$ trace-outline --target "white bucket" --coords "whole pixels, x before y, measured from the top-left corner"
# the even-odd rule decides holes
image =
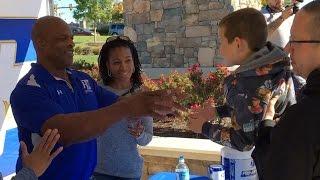
[[[228,180],[258,180],[258,176],[256,168],[253,160],[251,156],[253,149],[249,151],[242,152],[237,150],[226,147],[221,148],[221,162],[224,167],[225,171],[225,179]]]

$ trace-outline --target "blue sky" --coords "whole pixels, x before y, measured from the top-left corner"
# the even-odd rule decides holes
[[[66,9],[58,9],[58,16],[63,19],[68,23],[72,22],[76,22],[76,21],[73,17],[73,12],[68,8]],[[74,0],[54,0],[54,3],[58,5],[58,7],[69,7],[69,4],[73,4],[71,5],[76,6],[76,4]]]

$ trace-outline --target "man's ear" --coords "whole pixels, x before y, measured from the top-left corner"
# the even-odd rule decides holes
[[[37,38],[36,43],[38,46],[38,48],[42,49],[45,48],[46,44],[46,42],[44,40],[38,39]]]

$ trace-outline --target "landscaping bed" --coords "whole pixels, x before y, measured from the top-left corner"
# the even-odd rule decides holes
[[[203,103],[209,100],[217,105],[221,104],[224,100],[222,82],[229,72],[226,67],[217,67],[215,71],[204,75],[199,65],[197,64],[188,69],[188,71],[183,73],[176,72],[172,72],[167,75],[163,75],[158,79],[150,79],[145,73],[143,76],[143,88],[152,91],[162,89],[167,89],[178,88],[185,93],[189,95],[183,99],[179,99],[176,101],[185,107],[190,110],[194,108],[198,108],[201,107]],[[172,117],[164,119],[158,120],[154,120],[154,135],[158,136],[171,137],[198,138],[205,138],[204,136],[193,132],[189,130],[187,126],[188,118],[188,111],[182,114],[178,117]],[[100,81],[98,70],[98,65],[81,60],[79,61],[75,61],[73,68],[83,71],[87,73],[97,81]]]

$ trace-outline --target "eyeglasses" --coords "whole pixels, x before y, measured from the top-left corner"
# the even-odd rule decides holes
[[[108,38],[107,39],[106,41],[107,43],[115,40],[120,40],[118,39],[122,40],[127,41],[131,43],[133,43],[130,39],[129,37],[121,35],[122,36],[112,36]]]
[[[290,45],[294,43],[300,43],[298,44],[305,43],[312,44],[316,44],[320,43],[320,40],[290,40],[289,43]]]

